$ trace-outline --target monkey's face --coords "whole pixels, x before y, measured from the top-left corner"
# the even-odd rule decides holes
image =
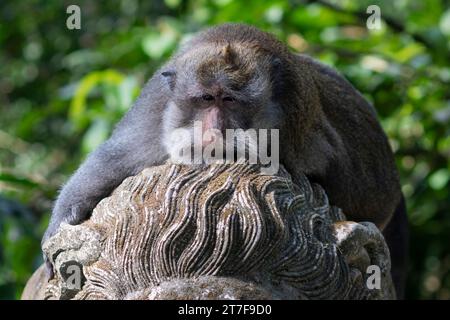
[[[240,47],[206,45],[201,47],[190,50],[176,59],[173,70],[167,71],[162,74],[166,79],[173,93],[173,97],[167,106],[163,120],[165,145],[170,149],[191,148],[204,148],[208,146],[222,144],[224,150],[232,148],[236,151],[236,143],[243,142],[241,137],[226,141],[226,137],[232,131],[238,129],[246,131],[255,130],[257,135],[261,129],[278,129],[280,122],[281,112],[278,105],[272,100],[272,71],[273,66],[271,57],[256,53],[249,49]],[[248,136],[246,144],[259,143]],[[174,139],[173,131],[177,132]]]

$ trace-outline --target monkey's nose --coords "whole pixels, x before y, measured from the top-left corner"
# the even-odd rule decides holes
[[[221,141],[222,139],[222,134],[220,130],[216,129],[208,129],[208,130],[203,132],[202,142],[202,146],[204,147],[208,145],[217,143]]]
[[[214,106],[206,111],[206,112],[203,116],[202,122],[203,140],[209,141],[209,143],[214,142],[214,135],[219,135],[222,133],[224,124],[222,112],[221,113],[220,109]]]

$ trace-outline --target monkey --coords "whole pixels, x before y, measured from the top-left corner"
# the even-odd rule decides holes
[[[203,121],[202,131],[212,130],[263,128],[279,130],[280,162],[291,175],[294,182],[304,173],[310,181],[323,186],[331,204],[341,208],[349,220],[373,222],[386,236],[393,263],[392,273],[398,296],[402,296],[407,245],[407,222],[405,205],[393,154],[386,136],[379,122],[375,108],[343,77],[331,68],[306,55],[292,53],[285,44],[272,35],[250,25],[229,23],[212,27],[201,32],[179,48],[169,61],[158,70],[145,85],[135,103],[116,126],[110,138],[91,153],[60,191],[53,209],[49,226],[43,238],[43,242],[56,233],[61,223],[78,224],[87,218],[99,201],[109,195],[125,178],[136,174],[146,167],[159,165],[170,159],[168,133],[178,128],[192,130],[194,121]]]

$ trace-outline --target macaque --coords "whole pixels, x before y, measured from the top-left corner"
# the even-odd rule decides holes
[[[61,223],[78,224],[88,218],[96,204],[111,193],[126,177],[137,174],[146,167],[159,165],[169,159],[178,149],[203,148],[214,142],[223,143],[215,137],[231,129],[278,129],[279,162],[290,172],[294,181],[303,173],[313,182],[320,184],[325,189],[331,204],[341,208],[349,220],[373,222],[386,236],[391,252],[393,267],[392,272],[398,295],[401,295],[407,243],[407,222],[403,198],[391,148],[377,118],[376,111],[350,83],[332,69],[306,56],[291,53],[284,44],[271,35],[250,26],[239,24],[224,24],[201,32],[180,49],[147,83],[131,109],[117,125],[111,137],[90,155],[62,189],[54,207],[50,223],[42,241],[55,234]],[[179,128],[193,137],[195,123],[201,124],[198,128],[204,135],[196,144],[191,137],[174,141],[170,134]],[[269,147],[275,143],[268,139]]]

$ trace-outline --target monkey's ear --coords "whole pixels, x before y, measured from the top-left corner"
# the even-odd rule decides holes
[[[232,48],[230,43],[228,43],[222,48],[221,53],[226,63],[230,65],[235,65],[236,63],[236,54]]]
[[[171,90],[173,90],[175,85],[176,73],[174,70],[165,70],[167,71],[163,71],[161,74],[165,79]]]

